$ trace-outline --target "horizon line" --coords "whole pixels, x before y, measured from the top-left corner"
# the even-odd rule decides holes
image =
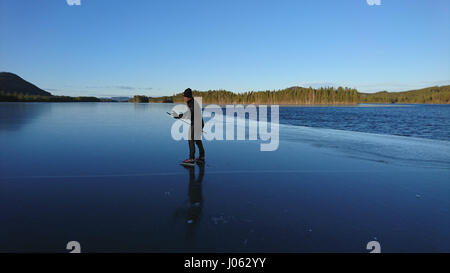
[[[335,89],[340,87],[345,88],[356,89],[358,93],[367,94],[372,94],[382,92],[396,93],[412,91],[417,90],[434,87],[440,87],[450,85],[450,80],[443,80],[445,81],[427,82],[430,84],[422,84],[418,87],[413,87],[418,85],[408,84],[391,84],[393,85],[404,86],[408,85],[412,87],[407,89],[401,88],[390,88],[390,90],[381,88],[376,91],[361,91],[356,87],[351,87],[351,86],[331,84],[325,85],[319,85],[313,86],[316,84],[306,85],[293,85],[288,87],[275,89],[257,90],[251,90],[238,92],[225,89],[221,88],[214,89],[202,90],[193,89],[191,90],[200,92],[217,91],[224,91],[231,92],[235,94],[241,94],[251,92],[262,92],[269,91],[274,92],[290,88],[296,87],[307,88],[311,88],[315,90],[322,88],[335,88]],[[51,94],[57,96],[93,96],[101,98],[120,97],[146,96],[149,97],[167,97],[174,96],[182,92],[181,88],[180,91],[169,95],[167,94],[157,95],[153,94],[149,94],[146,92],[141,93],[137,92],[133,94],[101,94],[93,92],[87,94],[79,95],[61,94],[63,93],[55,94]],[[57,91],[66,91],[61,89],[53,88],[46,88],[42,90],[50,92]],[[363,85],[366,86],[376,86],[374,85]]]

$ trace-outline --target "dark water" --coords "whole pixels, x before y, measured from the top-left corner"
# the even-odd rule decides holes
[[[365,247],[370,240],[380,241],[382,252],[450,252],[450,146],[448,141],[361,133],[352,130],[368,131],[372,123],[361,121],[375,113],[381,125],[374,124],[375,128],[399,128],[416,113],[415,120],[423,120],[410,132],[421,132],[423,137],[448,139],[448,129],[441,126],[448,123],[447,106],[375,107],[334,107],[282,108],[283,122],[298,114],[298,125],[307,125],[306,115],[315,120],[310,126],[346,129],[339,121],[348,120],[352,127],[346,131],[295,126],[281,126],[279,150],[261,153],[259,141],[204,141],[207,162],[205,166],[186,169],[177,164],[189,154],[186,141],[173,141],[170,131],[173,120],[166,113],[174,106],[169,104],[89,103],[1,103],[0,108],[0,252],[67,252],[66,245],[69,241],[79,241],[83,252],[178,252],[182,251],[205,252],[368,252]],[[425,133],[427,124],[432,124],[438,132]],[[401,122],[387,124],[396,121],[399,115]],[[435,118],[441,122],[430,122]]]
[[[408,136],[423,138],[445,140],[450,140],[450,105],[372,105],[365,104],[353,107],[284,107],[280,108],[280,123],[287,124],[313,127],[355,131],[362,132],[391,135]]]

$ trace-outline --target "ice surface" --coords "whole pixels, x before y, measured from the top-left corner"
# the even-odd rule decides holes
[[[3,146],[0,155],[0,220],[0,252],[66,252],[67,241],[78,240],[85,252],[134,252],[207,251],[296,252],[367,252],[366,245],[376,237],[384,252],[450,252],[450,197],[449,142],[294,126],[280,125],[280,144],[278,150],[271,152],[260,152],[260,141],[204,141],[206,161],[203,172],[199,166],[186,169],[178,164],[188,155],[187,141],[174,141],[169,134],[173,120],[166,113],[174,105],[158,104],[45,104],[17,104],[17,109],[0,118],[0,139]]]
[[[290,141],[308,143],[318,147],[335,150],[352,156],[368,160],[419,167],[440,168],[450,169],[450,142],[448,141],[388,135],[329,129],[305,127],[301,126],[280,125],[281,134],[280,139]]]

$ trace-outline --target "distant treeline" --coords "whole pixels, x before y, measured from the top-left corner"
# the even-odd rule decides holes
[[[202,102],[206,104],[305,104],[346,104],[369,103],[419,103],[450,104],[450,85],[445,86],[439,86],[402,92],[388,92],[384,91],[371,94],[360,93],[355,89],[339,87],[335,88],[331,87],[315,89],[311,88],[293,87],[276,91],[254,91],[242,93],[235,93],[223,90],[211,90],[203,92],[197,91],[193,91],[194,96],[202,97]],[[170,102],[179,103],[183,102],[183,94],[180,93],[172,96],[156,97],[157,98],[147,97],[147,102]]]
[[[193,96],[202,97],[203,104],[290,104],[294,105],[299,104],[347,104],[370,103],[419,103],[450,104],[450,85],[445,86],[439,86],[402,92],[388,92],[384,91],[370,94],[360,93],[355,89],[339,87],[335,88],[331,87],[315,89],[311,88],[295,87],[288,88],[276,91],[254,91],[242,93],[235,93],[225,90],[193,91]],[[34,102],[114,102],[117,100],[109,99],[103,99],[92,97],[46,96],[8,93],[0,90],[0,101],[13,102],[17,101]],[[183,103],[183,92],[172,96],[152,97],[141,95],[134,96],[129,102],[144,103]]]
[[[199,91],[193,91],[193,96],[202,97],[202,103],[209,104],[355,104],[359,102],[359,94],[356,89],[344,88],[340,87],[336,88],[331,87],[318,89],[298,87],[293,87],[276,91],[253,91],[242,93],[235,93],[224,90],[211,90],[203,92]],[[183,93],[180,93],[173,96],[168,96],[153,98],[148,98],[148,102],[171,102],[178,103],[183,102]],[[141,97],[136,95],[133,101],[137,101],[137,97]]]
[[[344,88],[340,87],[335,89],[334,87],[315,89],[311,88],[293,87],[276,91],[254,91],[236,94],[232,92],[222,90],[216,91],[210,91],[202,92],[194,91],[193,96],[202,96],[202,102],[208,104],[214,103],[215,104],[356,104],[359,100],[359,96],[356,89]],[[183,102],[183,95],[181,92],[173,97],[174,102]]]
[[[101,99],[94,97],[87,97],[79,96],[81,97],[59,96],[52,96],[54,95],[46,96],[37,95],[21,94],[14,94],[0,91],[0,101],[5,102],[101,102],[103,101],[108,102],[113,100],[107,99]]]
[[[159,97],[153,98],[155,97],[150,97],[142,95],[135,95],[134,97],[128,100],[128,102],[143,103],[150,103],[148,102],[157,103],[172,103],[173,101],[173,96],[167,96]]]
[[[440,86],[432,87],[416,90],[407,91],[401,92],[388,92],[384,91],[371,94],[360,93],[360,102],[363,103],[413,103],[446,104],[450,104],[450,85],[445,86]]]
[[[134,97],[129,100],[129,102],[142,103],[148,103],[149,101],[149,97],[141,95],[135,95]]]

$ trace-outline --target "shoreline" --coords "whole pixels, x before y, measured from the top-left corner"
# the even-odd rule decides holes
[[[342,107],[361,106],[380,107],[398,106],[417,105],[450,105],[450,103],[392,103],[370,102],[363,102],[359,103],[355,103],[351,104],[346,103],[330,104],[268,104],[260,103],[262,104],[254,103],[247,104],[231,103],[225,104],[209,103],[205,103],[202,105],[217,105],[221,106],[228,105],[277,105],[281,107],[314,107],[318,106],[329,107]],[[182,104],[185,102],[132,102],[110,101],[0,101],[0,103],[116,103],[145,104]]]

